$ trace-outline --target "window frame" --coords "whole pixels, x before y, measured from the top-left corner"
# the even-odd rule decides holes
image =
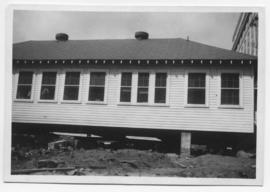
[[[136,81],[136,92],[133,94],[137,94],[135,96],[136,99],[135,100],[136,105],[147,105],[151,104],[152,100],[151,102],[150,90],[151,92],[151,76],[152,72],[150,71],[138,71],[136,72],[137,78],[135,79]],[[147,73],[149,74],[148,85],[148,95],[147,102],[138,102],[138,93],[139,85],[138,87],[139,77],[139,73]],[[142,86],[140,87],[144,87],[146,86]]]
[[[243,107],[243,72],[240,70],[220,70],[218,73],[218,79],[219,77],[218,86],[219,91],[218,98],[218,108],[237,108],[242,109]],[[221,75],[225,73],[238,74],[239,74],[239,103],[238,105],[228,104],[221,104],[221,91],[222,89],[221,84],[222,82]]]
[[[82,70],[74,69],[65,69],[64,71],[63,69],[62,76],[63,74],[62,79],[62,88],[61,99],[61,103],[81,103],[82,89],[83,73],[83,71]],[[79,82],[78,99],[76,100],[64,100],[65,83],[66,77],[66,73],[68,72],[79,72],[80,74]]]
[[[148,70],[144,69],[140,69],[132,70],[125,69],[118,71],[118,95],[118,105],[129,106],[142,106],[163,107],[169,107],[169,103],[170,99],[169,97],[170,85],[170,78],[171,78],[170,74],[170,70],[166,69],[158,69],[152,70],[154,69]],[[156,103],[154,102],[155,96],[155,85],[156,73],[166,73],[167,75],[166,88],[166,103]],[[138,103],[137,101],[138,81],[138,74],[140,73],[149,73],[149,77],[148,98],[148,102],[142,103]],[[126,73],[132,73],[131,94],[131,102],[120,102],[120,97],[121,83],[122,73]]]
[[[38,102],[43,103],[57,103],[58,99],[59,91],[59,79],[60,73],[59,75],[59,70],[51,69],[47,69],[39,71],[40,79],[39,85],[38,88],[39,88],[38,91],[39,95],[38,93]],[[54,99],[52,100],[47,100],[39,98],[41,97],[41,91],[42,85],[43,73],[46,72],[56,72],[56,77],[55,88]],[[65,86],[65,84],[62,85]],[[64,101],[66,101],[65,99]]]
[[[185,95],[184,99],[185,99],[184,103],[184,107],[187,108],[209,108],[209,87],[210,79],[209,70],[205,69],[187,69],[189,70],[185,70]],[[188,92],[189,86],[188,88],[189,73],[197,73],[199,74],[204,73],[205,75],[205,103],[203,104],[192,104],[188,103]]]
[[[122,104],[131,104],[132,102],[133,87],[134,79],[134,72],[132,71],[122,71],[118,72],[120,73],[120,84],[118,93],[119,103]],[[121,101],[121,95],[122,81],[122,77],[123,73],[131,73],[131,86],[130,84],[131,91],[130,100],[129,102]],[[125,87],[129,87],[127,86],[122,86]]]
[[[19,69],[15,71],[15,92],[13,98],[14,98],[13,100],[17,102],[34,102],[34,97],[36,82],[36,70],[32,69]],[[33,73],[32,78],[31,90],[31,94],[30,99],[27,99],[17,98],[18,87],[19,83],[19,76],[20,72],[31,72]]]
[[[86,98],[86,104],[90,104],[105,105],[107,104],[108,86],[108,82],[109,70],[101,69],[89,69],[86,74],[87,76],[86,81],[87,79],[86,88],[88,90],[84,91],[86,92],[85,100]],[[90,83],[91,73],[93,72],[103,72],[105,73],[105,77],[104,92],[104,100],[102,101],[90,101],[89,99],[90,87]]]
[[[168,93],[169,85],[168,87],[169,82],[168,84],[169,79],[169,75],[168,71],[155,71],[154,74],[154,86],[153,90],[154,88],[153,93],[153,104],[158,106],[158,105],[162,106],[164,105],[168,105],[168,104],[169,96],[168,98],[169,92]],[[159,88],[164,88],[166,89],[165,94],[165,103],[156,103],[155,101],[156,93],[156,89]],[[165,87],[156,87],[156,77],[157,73],[165,73],[166,75],[166,83]]]

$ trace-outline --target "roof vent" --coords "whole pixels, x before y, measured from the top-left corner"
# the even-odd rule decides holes
[[[135,38],[138,40],[145,40],[149,38],[149,34],[147,32],[139,31],[135,33]]]
[[[55,38],[56,38],[57,41],[67,41],[68,39],[68,35],[64,33],[57,33]]]

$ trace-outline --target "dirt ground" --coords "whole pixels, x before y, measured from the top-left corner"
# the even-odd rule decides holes
[[[226,156],[211,154],[206,154],[195,157],[182,158],[175,154],[160,153],[149,150],[123,149],[113,150],[101,148],[93,149],[81,149],[75,150],[71,149],[59,150],[34,149],[28,152],[24,151],[23,153],[23,157],[17,154],[12,154],[12,174],[52,175],[78,175],[127,176],[161,176],[184,177],[236,178],[255,178],[255,174],[256,170],[255,165],[255,158]],[[21,169],[34,170],[29,172],[20,172]],[[41,161],[45,162],[46,166],[41,164]],[[61,171],[57,168],[63,168]],[[49,166],[51,168],[46,171]],[[63,169],[68,168],[67,170]]]

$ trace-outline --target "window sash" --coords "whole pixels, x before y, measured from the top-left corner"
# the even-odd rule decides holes
[[[194,87],[205,88],[206,86],[206,74],[204,73],[189,73],[188,76],[188,87]]]
[[[32,95],[32,91],[33,75],[34,73],[30,71],[22,71],[20,72],[19,73],[18,83],[17,88],[16,99],[31,99]]]
[[[224,73],[222,74],[221,75],[221,99],[220,104],[223,105],[239,105],[240,103],[240,77],[239,73]],[[228,78],[232,77],[231,78],[231,79]]]
[[[221,92],[222,95],[221,100],[221,104],[224,105],[239,105],[239,98],[240,90],[238,89],[222,89]]]
[[[91,72],[90,75],[90,86],[103,86],[103,87],[105,86],[105,82],[106,74],[105,72]]]
[[[21,71],[23,72],[19,72],[18,86],[19,85],[32,85],[33,77],[33,72],[25,71]],[[31,76],[26,76],[29,75]]]
[[[206,89],[204,88],[189,88],[188,91],[188,104],[205,104],[206,96],[205,97]]]
[[[71,100],[75,101],[79,99],[79,95],[80,79],[80,72],[66,72],[65,80],[64,91],[63,100]],[[71,76],[74,75],[73,77]]]
[[[137,95],[137,102],[140,103],[146,103],[148,102],[149,92],[149,78],[150,74],[148,73],[138,73],[138,78]]]
[[[202,105],[206,104],[206,74],[204,73],[189,73],[188,76],[188,83],[187,100],[187,104],[191,104]]]
[[[120,92],[120,102],[131,102],[131,93],[132,87],[130,86],[122,86]]]
[[[55,86],[51,85],[43,85],[41,88],[40,95],[40,99],[43,100],[54,100],[55,98]]]
[[[57,77],[57,72],[43,72],[42,77],[42,81],[40,93],[40,99],[43,100],[54,100],[55,98],[56,83]],[[46,80],[46,75],[49,75],[49,78],[47,79]]]
[[[166,103],[166,95],[167,79],[167,73],[156,73],[155,78],[155,88],[154,103]]]
[[[122,86],[131,87],[132,85],[132,73],[127,72],[123,72],[125,73],[122,73],[121,78],[121,86],[124,87]]]
[[[148,101],[148,94],[149,96],[148,92],[149,90],[147,86],[147,88],[145,87],[138,87],[137,100],[138,103],[147,103]]]
[[[89,91],[88,97],[88,101],[103,102],[104,102],[105,94],[105,89],[106,73],[104,72],[91,72],[90,74]]]
[[[103,102],[104,100],[105,88],[100,86],[90,86],[89,89],[89,93],[88,100],[91,101],[99,101]]]
[[[66,85],[71,86],[79,86],[80,82],[80,72],[66,72],[65,81],[65,87]],[[71,76],[74,75],[73,77]]]
[[[130,72],[123,72],[121,75],[121,79],[120,96],[120,102],[131,102],[132,83],[132,73]]]
[[[163,87],[156,87],[155,90],[155,101],[153,102],[158,103],[166,103],[166,86],[165,88]]]
[[[32,91],[32,85],[18,85],[17,90],[16,99],[31,99]],[[27,88],[25,89],[22,88]]]

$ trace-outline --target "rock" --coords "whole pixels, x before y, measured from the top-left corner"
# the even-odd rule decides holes
[[[39,160],[37,163],[37,167],[40,168],[56,168],[60,162],[55,161],[53,160],[45,159],[43,160]]]
[[[75,174],[77,170],[75,168],[74,170],[69,171],[68,170],[67,175],[75,175]]]
[[[254,155],[253,154],[245,152],[246,151],[240,150],[236,153],[236,157],[241,158],[250,158]]]
[[[179,156],[177,154],[173,153],[167,153],[166,155],[171,158],[178,158]]]

